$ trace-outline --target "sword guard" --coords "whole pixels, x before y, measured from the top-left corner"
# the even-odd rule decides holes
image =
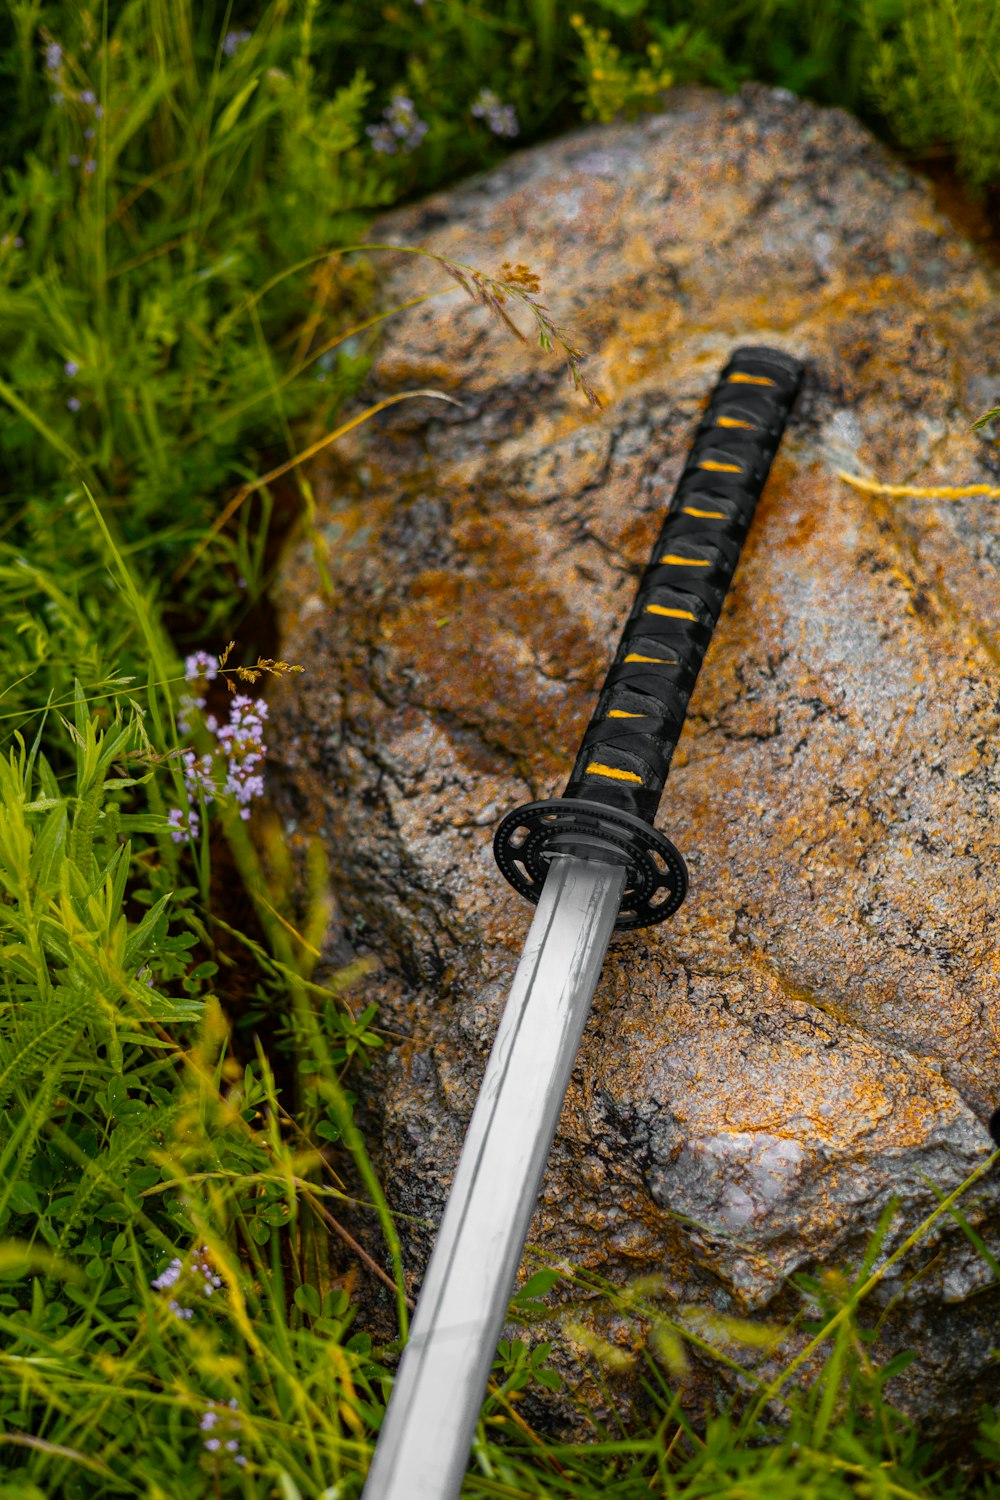
[[[528,900],[537,904],[551,858],[564,854],[628,867],[628,877],[616,925],[619,931],[657,924],[673,915],[683,902],[689,884],[685,861],[673,844],[651,824],[628,812],[584,799],[564,797],[527,804],[505,815],[494,837],[494,853],[500,870],[511,885]]]

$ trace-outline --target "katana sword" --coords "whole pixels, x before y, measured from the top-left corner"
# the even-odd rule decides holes
[[[688,889],[684,859],[653,823],[690,697],[803,374],[799,360],[767,347],[744,347],[734,351],[711,394],[563,796],[518,807],[501,821],[493,843],[497,862],[506,879],[537,907],[489,1058],[363,1493],[363,1500],[454,1500],[460,1490],[482,1401],[580,1040],[613,931],[655,924],[676,913]]]

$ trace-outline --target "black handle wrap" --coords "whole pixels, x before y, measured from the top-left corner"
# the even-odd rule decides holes
[[[792,356],[764,347],[745,347],[735,350],[716,384],[696,435],[563,797],[517,809],[502,820],[493,845],[505,878],[531,900],[538,900],[549,858],[561,852],[627,863],[630,872],[617,926],[634,927],[661,920],[679,907],[687,888],[687,872],[680,854],[652,825],[686,709],[802,377],[802,364]]]
[[[795,358],[764,348],[741,348],[734,352],[713,391],[651,557],[564,795],[605,803],[652,823],[693,689],[801,379],[802,367]]]

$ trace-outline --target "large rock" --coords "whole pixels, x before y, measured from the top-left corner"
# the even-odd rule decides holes
[[[672,922],[613,941],[531,1233],[544,1261],[573,1263],[619,1283],[658,1270],[676,1300],[773,1321],[800,1305],[782,1281],[793,1269],[857,1262],[890,1198],[900,1200],[884,1249],[903,1239],[993,1149],[986,1123],[1000,1104],[1000,1036],[997,867],[1000,860],[1000,524],[995,501],[889,501],[856,492],[836,478],[841,467],[897,482],[998,482],[997,447],[968,424],[999,397],[1000,308],[994,276],[933,210],[930,193],[849,117],[760,87],[734,98],[691,89],[667,95],[664,113],[637,123],[593,128],[515,155],[487,175],[386,218],[373,237],[420,245],[487,269],[524,261],[541,276],[544,302],[593,349],[589,370],[607,405],[591,410],[555,361],[515,343],[457,290],[395,320],[373,378],[377,394],[434,385],[462,401],[460,409],[421,399],[359,430],[317,480],[337,595],[324,598],[308,551],[291,558],[283,583],[284,655],[309,669],[274,695],[281,749],[271,790],[296,839],[321,831],[344,913],[382,962],[371,992],[400,1041],[376,1076],[374,1148],[416,1288],[531,912],[502,881],[491,857],[491,833],[506,808],[561,791],[699,412],[732,347],[767,342],[804,358],[809,371],[690,707],[658,820],[690,864],[691,894]],[[889,1390],[911,1412],[961,1418],[996,1391],[996,1301],[987,1264],[946,1214],[872,1304],[888,1310],[880,1354],[912,1345],[921,1357]],[[395,301],[450,283],[433,262],[401,255],[390,286]],[[988,1241],[1000,1228],[997,1177],[988,1175],[964,1199],[964,1215]]]

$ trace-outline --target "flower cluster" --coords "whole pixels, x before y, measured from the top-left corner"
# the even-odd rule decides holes
[[[484,87],[471,106],[471,113],[475,118],[484,119],[493,134],[501,137],[514,138],[519,134],[519,124],[514,106],[510,104],[504,104],[493,90]]]
[[[167,1305],[178,1320],[191,1320],[194,1309],[186,1303],[199,1289],[204,1297],[210,1297],[223,1283],[210,1258],[208,1247],[202,1247],[200,1251],[196,1250],[188,1266],[181,1257],[175,1257],[161,1274],[151,1282],[152,1289],[164,1291],[176,1288],[176,1294]]]
[[[82,166],[86,175],[93,175],[97,169],[97,160],[88,152],[92,149],[89,144],[95,139],[96,132],[91,120],[98,121],[103,117],[103,109],[94,90],[88,87],[76,92],[67,74],[63,47],[57,40],[49,40],[44,49],[46,77],[55,90],[50,96],[51,102],[60,108],[69,99],[84,107],[83,119],[85,123],[84,138],[88,144],[87,155],[83,158],[77,153],[71,153],[67,163],[73,168]],[[70,410],[80,409],[71,405]]]
[[[204,1440],[204,1447],[207,1452],[221,1456],[228,1455],[237,1466],[244,1467],[248,1463],[246,1458],[239,1450],[240,1446],[237,1434],[240,1430],[237,1399],[233,1397],[225,1407],[219,1402],[211,1402],[200,1421],[200,1430],[212,1434]]]
[[[396,94],[383,112],[383,123],[366,127],[374,151],[384,154],[395,154],[400,151],[412,151],[420,145],[428,129],[427,123],[419,119],[413,100],[402,94]]]
[[[237,693],[231,700],[228,721],[220,724],[214,713],[205,716],[205,726],[216,739],[215,752],[198,756],[190,749],[182,757],[187,807],[172,809],[168,816],[171,837],[178,843],[197,838],[200,830],[199,806],[216,798],[234,797],[244,821],[249,819],[251,801],[263,794],[264,727],[268,714],[267,702]],[[181,698],[178,726],[182,733],[190,734],[193,712],[205,709],[207,685],[218,676],[219,663],[203,651],[198,651],[185,660],[185,679],[195,690]]]
[[[249,804],[255,796],[263,795],[265,781],[257,768],[263,763],[264,747],[264,724],[269,710],[265,701],[252,699],[244,695],[237,695],[231,701],[229,722],[217,728],[217,738],[227,758],[227,773],[224,789],[225,794],[234,796],[241,809],[241,818],[245,821],[250,818]],[[209,727],[214,728],[214,721],[210,716]]]
[[[204,709],[206,701],[205,694],[208,684],[218,676],[217,660],[202,650],[186,657],[184,665],[185,680],[195,686],[195,695],[186,694],[181,697],[178,727],[181,733],[188,734],[192,731],[188,715],[195,709]]]

